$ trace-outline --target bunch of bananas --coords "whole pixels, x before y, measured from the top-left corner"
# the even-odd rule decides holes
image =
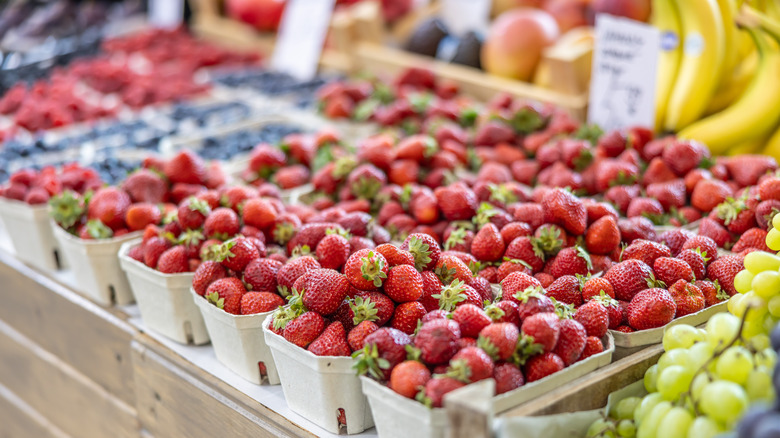
[[[780,159],[780,0],[755,0],[749,3],[744,0],[653,0],[653,15],[651,21],[662,32],[662,51],[658,68],[656,124],[656,131],[676,132],[682,138],[698,140],[708,145],[713,155],[763,153]]]

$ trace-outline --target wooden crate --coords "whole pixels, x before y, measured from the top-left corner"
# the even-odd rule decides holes
[[[0,308],[0,320],[102,387],[109,393],[131,406],[135,405],[133,383],[133,372],[130,360],[130,342],[137,331],[124,320],[125,316],[117,310],[103,308],[43,274],[26,265],[8,253],[0,250],[0,276],[3,280],[3,285],[0,289],[0,298],[4,303]]]
[[[663,346],[659,344],[645,349],[612,363],[543,396],[499,414],[503,417],[547,415],[596,409],[606,406],[608,395],[613,392],[641,379],[648,368],[657,362],[663,351]],[[446,400],[447,411],[452,427],[451,438],[486,438],[493,437],[492,419],[485,409],[488,404],[485,400],[491,395],[477,384],[469,393],[461,393],[462,397]]]

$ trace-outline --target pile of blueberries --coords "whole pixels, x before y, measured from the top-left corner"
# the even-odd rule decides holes
[[[254,129],[236,131],[222,136],[210,136],[203,139],[200,147],[197,152],[206,159],[213,159],[228,160],[236,156],[247,153],[252,150],[255,146],[261,143],[277,144],[281,139],[290,134],[299,133],[303,132],[302,127],[288,124],[279,123],[275,124],[270,124]]]
[[[239,88],[248,88],[265,95],[276,97],[285,97],[291,99],[298,108],[307,108],[313,106],[316,101],[316,91],[325,84],[338,78],[327,78],[319,76],[309,81],[301,81],[287,74],[259,69],[248,69],[244,70],[217,73],[212,80],[226,87]]]
[[[780,437],[780,400],[776,400],[773,404],[758,404],[752,407],[742,419],[737,427],[736,434],[737,438],[771,438]],[[772,348],[780,354],[780,324],[777,324],[770,335]],[[773,384],[776,393],[780,395],[780,362],[778,362],[774,371]]]
[[[174,105],[168,116],[177,125],[174,129],[174,133],[187,134],[186,132],[181,132],[180,127],[193,126],[202,127],[222,126],[244,120],[250,117],[252,113],[251,107],[241,102],[220,102],[201,105],[193,104],[182,102]]]

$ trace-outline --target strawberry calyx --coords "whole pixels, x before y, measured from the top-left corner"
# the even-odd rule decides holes
[[[580,289],[582,289],[587,281],[593,276],[591,274],[583,275],[579,274],[575,274],[576,279],[579,281]]]
[[[361,297],[357,297],[349,301],[349,306],[354,316],[353,319],[353,324],[356,326],[365,321],[375,321],[379,319],[377,315],[378,310],[375,308],[375,304],[368,298],[364,299]]]
[[[200,256],[202,261],[217,261],[221,244],[214,244],[210,245],[201,247]]]
[[[481,228],[483,226],[490,222],[490,218],[498,214],[498,211],[490,204],[486,202],[481,203],[473,220],[475,224]]]
[[[345,229],[341,227],[338,227],[334,228],[328,228],[325,233],[327,235],[332,235],[334,234],[343,237],[348,240],[352,237],[351,233]]]
[[[70,190],[66,190],[60,194],[53,197],[49,200],[50,212],[52,219],[64,229],[70,229],[78,222],[85,212],[85,207],[78,194]]]
[[[541,298],[544,294],[543,288],[536,286],[530,286],[523,291],[519,291],[513,296],[516,300],[523,303],[527,303],[528,299],[533,297],[537,298]]]
[[[284,222],[279,224],[274,228],[273,233],[273,238],[275,242],[281,245],[287,244],[294,236],[296,232],[295,226],[288,222]]]
[[[92,219],[87,222],[86,227],[88,234],[94,239],[107,239],[113,237],[113,231],[99,220],[97,219]]]
[[[591,299],[599,303],[607,308],[614,306],[619,306],[619,302],[615,299],[607,295],[605,291],[601,290],[598,295],[592,297]]]
[[[712,258],[708,256],[706,251],[702,251],[701,248],[697,247],[692,251],[699,255],[704,259],[705,263],[710,262],[708,261]]]
[[[440,266],[434,269],[434,273],[439,277],[443,284],[447,284],[451,283],[454,278],[457,271],[455,268],[448,268],[446,262]]]
[[[388,360],[379,356],[378,348],[376,344],[369,345],[366,345],[363,349],[355,351],[351,356],[356,360],[353,367],[358,375],[365,375],[367,374],[374,378],[379,380],[383,378],[384,370],[389,369],[391,365]]]
[[[467,235],[467,230],[463,228],[458,227],[451,231],[447,239],[444,243],[444,249],[449,250],[458,245],[465,244],[465,239]]]
[[[524,107],[515,112],[509,122],[514,131],[520,134],[530,134],[543,128],[548,124],[548,119],[541,116],[540,113],[533,108],[529,107]]]
[[[307,245],[301,245],[297,246],[292,250],[290,259],[299,258],[305,256],[307,256],[311,254],[311,248]]]
[[[485,306],[484,310],[486,314],[490,317],[492,321],[497,321],[505,316],[505,312],[499,307],[495,303],[490,303]]]
[[[385,266],[385,262],[383,258],[375,257],[374,251],[370,251],[367,256],[362,258],[361,273],[364,279],[372,282],[375,287],[380,287],[385,279],[387,279],[387,274],[383,269]]]
[[[430,256],[431,253],[430,246],[421,239],[415,236],[409,239],[409,252],[413,255],[415,262],[415,267],[418,271],[422,271],[432,260]]]
[[[165,214],[165,215],[162,220],[162,225],[167,225],[173,222],[178,220],[178,210],[174,209]]]
[[[358,163],[353,157],[346,156],[340,158],[335,161],[334,166],[332,173],[333,177],[339,180],[346,176],[356,168]]]
[[[205,294],[205,298],[211,303],[213,304],[220,309],[224,309],[224,299],[219,296],[218,292],[215,291],[210,293]]]
[[[531,238],[534,253],[543,261],[548,257],[556,255],[562,248],[564,243],[561,237],[561,231],[556,227],[543,227],[538,237]]]
[[[514,354],[509,361],[518,365],[524,365],[530,358],[543,352],[545,348],[540,344],[536,343],[534,338],[531,336],[523,335],[518,341]]]
[[[647,281],[648,288],[666,288],[666,284],[662,280],[656,279],[655,275],[651,272]]]
[[[465,293],[465,283],[462,281],[457,279],[442,288],[440,293],[432,295],[432,297],[439,300],[439,309],[447,311],[453,311],[459,303],[466,301],[467,297]]]
[[[495,361],[497,361],[500,359],[499,354],[499,350],[497,346],[488,338],[483,336],[479,336],[477,340],[477,347],[481,348],[487,354]]]
[[[469,270],[471,271],[473,276],[478,276],[483,266],[482,262],[476,261],[469,261],[468,266]]]
[[[494,184],[487,184],[491,194],[489,199],[492,201],[499,202],[505,205],[511,204],[518,201],[517,195],[507,186],[504,184]]]
[[[520,259],[513,259],[508,257],[504,257],[502,261],[521,265],[526,268],[527,268],[532,271],[534,269],[528,263]]]
[[[198,212],[205,216],[209,215],[211,211],[209,204],[204,200],[192,196],[188,198],[188,204],[187,206],[189,210]]]
[[[235,246],[235,240],[231,240],[226,242],[225,242],[218,247],[216,251],[216,261],[221,262],[236,255],[230,250]]]
[[[593,266],[591,258],[589,253],[583,247],[578,245],[579,246],[575,246],[575,249],[578,257],[582,258],[586,262],[587,268],[589,271],[593,269]]]
[[[729,300],[730,296],[727,291],[724,290],[719,283],[718,280],[715,280],[714,283],[716,290],[716,298],[722,301]]]
[[[431,399],[427,395],[425,391],[425,387],[421,385],[419,392],[415,395],[415,400],[427,407],[428,409],[432,409],[433,407],[433,403]]]
[[[561,319],[569,319],[573,318],[575,312],[574,305],[569,304],[565,303],[559,301],[554,298],[550,297],[550,299],[553,303],[556,315]]]
[[[370,199],[374,198],[382,187],[382,183],[378,179],[362,176],[361,175],[351,186],[351,191],[357,198]]]
[[[573,135],[573,138],[578,139],[589,141],[594,147],[598,142],[598,141],[605,132],[596,124],[582,124]]]
[[[472,374],[472,370],[469,366],[467,361],[463,359],[460,359],[451,361],[449,366],[444,376],[452,378],[466,384],[471,383],[470,378]]]
[[[748,196],[747,191],[744,195],[738,198],[729,197],[715,208],[717,217],[723,220],[725,225],[727,226],[737,219],[740,213],[748,209],[747,202]]]
[[[204,239],[205,241],[205,236],[198,230],[186,230],[178,238],[176,243],[185,245],[190,246],[196,246],[200,244]]]
[[[405,350],[407,353],[407,360],[413,360],[422,362],[421,358],[422,350],[418,348],[411,344],[407,344],[406,346],[405,344]]]

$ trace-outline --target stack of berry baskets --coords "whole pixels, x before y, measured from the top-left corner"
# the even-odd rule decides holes
[[[8,183],[0,187],[0,214],[16,253],[21,260],[34,266],[47,270],[57,270],[65,267],[65,259],[59,248],[54,236],[50,220],[48,203],[51,197],[60,194],[66,189],[81,193],[98,187],[103,184],[98,174],[92,169],[82,167],[77,164],[68,164],[58,171],[53,167],[45,167],[39,171],[31,169],[24,169],[14,172],[10,177]]]

